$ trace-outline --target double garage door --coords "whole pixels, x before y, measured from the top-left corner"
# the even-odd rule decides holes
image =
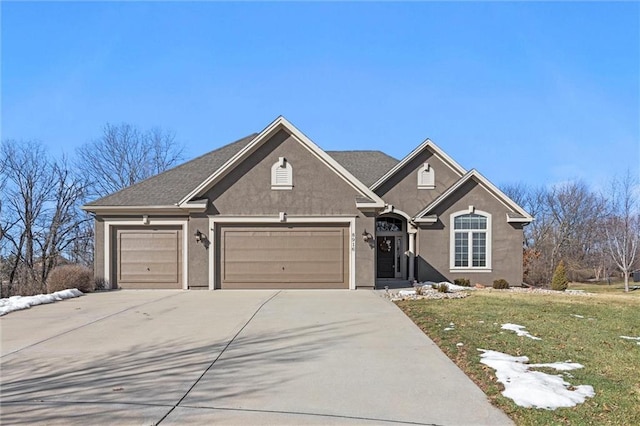
[[[220,225],[217,231],[219,247],[217,282],[222,289],[337,289],[349,288],[349,225],[314,226],[308,225],[241,226],[231,225]]]

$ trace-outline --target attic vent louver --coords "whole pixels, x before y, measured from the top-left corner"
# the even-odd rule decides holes
[[[273,164],[271,171],[271,190],[290,190],[293,188],[292,171],[292,167],[290,163],[283,157],[279,157],[278,161]]]
[[[418,171],[418,189],[435,189],[435,172],[433,168],[428,163],[424,163],[424,164]]]

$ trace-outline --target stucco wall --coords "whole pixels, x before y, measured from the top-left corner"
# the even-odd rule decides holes
[[[428,149],[426,149],[393,176],[379,188],[375,191],[387,203],[404,212],[413,217],[458,180],[460,176]],[[417,174],[426,161],[435,170],[435,189],[418,189],[418,185]]]
[[[375,218],[373,214],[361,214],[356,219],[355,243],[356,249],[356,286],[359,288],[372,288],[375,284],[376,273],[375,268],[375,245],[372,245],[368,242],[364,241],[363,237],[363,233],[367,232],[375,237]]]
[[[360,194],[291,136],[281,130],[212,188],[206,195],[212,202],[208,214],[235,215],[276,215],[283,211],[290,215],[348,215],[355,216],[360,214],[355,205],[355,198]],[[271,190],[271,166],[277,162],[279,157],[285,157],[293,169],[293,190]]]
[[[373,218],[366,216],[356,208],[355,201],[361,194],[333,171],[321,160],[285,131],[280,131],[214,186],[205,196],[211,201],[206,214],[229,216],[262,216],[277,217],[281,211],[290,216],[344,216],[347,223],[350,218],[356,218],[356,286],[374,286],[374,254],[370,247],[362,239],[361,235],[365,228],[370,232],[374,232]],[[284,157],[293,169],[293,188],[289,190],[271,190],[271,167],[277,162],[279,157]]]
[[[188,276],[190,289],[208,289],[209,283],[209,251],[213,249],[211,246],[212,242],[206,241],[197,242],[195,238],[196,231],[199,231],[209,237],[209,220],[207,216],[202,214],[193,215],[189,218],[188,229],[185,237],[188,239],[189,261],[189,265]]]
[[[523,233],[521,225],[507,223],[506,213],[510,210],[501,203],[481,186],[471,179],[435,210],[439,221],[433,225],[425,225],[420,227],[417,240],[417,261],[418,277],[420,281],[436,281],[447,280],[452,282],[457,278],[469,278],[472,284],[479,283],[490,286],[495,279],[505,278],[511,285],[520,285],[522,281],[522,255]],[[491,214],[492,238],[491,250],[492,260],[492,272],[450,272],[450,220],[451,214],[468,209],[468,205],[472,205],[477,209]]]
[[[99,217],[95,217],[94,222],[94,230],[95,236],[94,243],[95,243],[94,250],[94,277],[103,279],[105,274],[104,255],[104,223],[103,219]]]

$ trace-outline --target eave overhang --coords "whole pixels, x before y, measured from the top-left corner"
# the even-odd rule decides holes
[[[414,219],[414,222],[420,224],[433,224],[437,222],[438,220],[438,216],[434,214],[435,215],[423,216],[424,217]]]
[[[169,205],[147,206],[143,205],[135,206],[107,206],[85,205],[80,208],[87,212],[103,215],[106,214],[120,215],[143,214],[151,214],[155,215],[160,214],[178,214],[182,215],[190,213],[200,213],[206,211],[207,205],[207,200],[199,200],[186,203],[182,206],[174,205]]]
[[[384,208],[385,206],[384,202],[381,199],[380,202],[372,200],[368,198],[364,198],[358,197],[356,200],[356,208],[362,211],[376,211]]]

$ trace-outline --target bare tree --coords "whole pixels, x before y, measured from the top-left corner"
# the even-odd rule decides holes
[[[5,268],[11,293],[14,284],[19,284],[23,287],[22,292],[35,292],[44,291],[46,280],[51,269],[58,265],[62,254],[73,241],[75,229],[89,218],[77,208],[84,195],[85,186],[78,177],[73,174],[65,161],[57,162],[51,160],[41,144],[33,141],[23,142],[11,140],[3,142],[1,149],[4,166],[0,172],[1,177],[6,183],[6,188],[2,192],[3,212],[0,222],[3,232],[2,255],[9,261]]]
[[[628,171],[622,179],[614,178],[611,185],[610,206],[610,211],[604,226],[608,250],[613,260],[624,276],[625,293],[629,291],[629,277],[635,265],[639,262],[640,236],[640,204],[638,192],[640,188],[640,182]]]
[[[156,128],[144,132],[129,124],[124,123],[119,125],[106,124],[103,129],[102,136],[78,148],[77,153],[77,163],[90,187],[90,196],[97,197],[105,196],[173,167],[182,159],[183,147],[177,143],[174,133]]]
[[[11,262],[9,269],[9,283],[10,289],[21,271],[27,275],[19,277],[22,281],[28,280],[32,284],[38,280],[34,268],[35,258],[35,239],[38,233],[38,220],[41,216],[53,185],[50,174],[51,166],[46,157],[41,144],[31,141],[27,142],[7,141],[2,145],[3,156],[5,160],[5,166],[3,170],[7,183],[7,189],[3,191],[7,213],[3,218],[4,237],[8,240]]]
[[[557,186],[550,190],[547,196],[547,201],[554,224],[554,230],[552,240],[550,273],[551,275],[560,259],[564,259],[568,266],[570,278],[576,279],[577,273],[580,269],[591,269],[586,267],[594,253],[600,236],[601,226],[605,211],[605,203],[603,198],[589,189],[584,182],[577,181]]]
[[[549,283],[556,266],[561,259],[565,260],[570,278],[575,280],[587,278],[593,274],[599,276],[605,267],[602,240],[602,222],[604,214],[605,203],[603,198],[589,189],[584,183],[579,181],[567,183],[549,188],[544,187],[532,188],[521,184],[503,186],[504,192],[529,212],[536,219],[524,228],[525,238],[524,263],[525,281],[530,284],[545,285]]]
[[[62,255],[66,254],[80,236],[77,231],[81,226],[89,221],[90,217],[80,210],[80,202],[84,199],[86,188],[85,182],[73,175],[64,157],[60,162],[52,164],[51,170],[54,186],[50,194],[51,198],[44,215],[41,219],[42,236],[36,240],[42,260],[40,281],[45,282],[49,273],[58,263]]]

